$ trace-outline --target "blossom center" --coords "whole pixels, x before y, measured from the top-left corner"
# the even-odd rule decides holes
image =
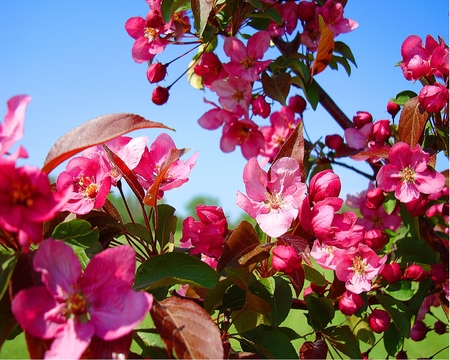
[[[88,303],[86,299],[83,294],[77,292],[67,299],[66,304],[67,304],[67,308],[69,312],[75,315],[79,315],[85,313],[87,309],[88,305]]]
[[[150,40],[154,40],[158,34],[158,30],[154,28],[150,27],[146,27],[144,30],[144,37],[145,37]]]
[[[416,173],[414,169],[412,169],[408,164],[408,166],[400,171],[401,179],[404,182],[414,183],[415,179],[415,175]]]
[[[353,268],[355,273],[361,275],[365,275],[367,266],[364,261],[361,257],[362,256],[358,255],[354,257],[353,262]]]
[[[372,218],[372,223],[374,227],[378,227],[382,225],[382,218],[379,216],[377,215]]]
[[[232,96],[232,99],[236,101],[237,102],[243,101],[245,99],[244,95],[244,91],[242,90],[236,90]]]
[[[284,198],[283,198],[282,194],[278,194],[276,190],[274,190],[273,193],[266,192],[266,197],[267,199],[265,203],[268,204],[269,204],[270,208],[276,210],[282,206],[284,202]]]
[[[248,55],[245,59],[240,61],[240,63],[244,68],[246,70],[252,67],[254,63],[254,59],[249,56]]]
[[[76,183],[81,191],[79,192],[84,192],[84,197],[87,198],[92,198],[90,199],[96,198],[98,191],[98,186],[95,182],[95,177],[93,176],[91,177],[82,175],[82,176],[77,179],[75,183]]]
[[[34,204],[33,193],[34,187],[30,183],[24,182],[12,182],[12,205],[21,205],[29,207]]]

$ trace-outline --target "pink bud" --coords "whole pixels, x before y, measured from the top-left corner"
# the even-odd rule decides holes
[[[158,86],[153,90],[152,95],[152,102],[157,105],[161,105],[165,104],[168,100],[169,96],[169,89],[165,87]]]
[[[399,351],[398,352],[395,357],[397,359],[408,359],[406,352],[407,351],[401,350]]]
[[[375,122],[373,127],[373,131],[372,135],[375,140],[381,143],[383,143],[388,140],[391,134],[390,124],[390,120],[380,120],[376,122]]]
[[[400,280],[402,275],[402,271],[398,263],[394,262],[385,265],[380,275],[390,283],[396,282],[396,281]]]
[[[365,125],[369,124],[373,122],[373,118],[371,114],[365,111],[357,111],[357,113],[353,118],[353,122],[355,125],[356,129],[360,129]]]
[[[387,312],[383,310],[376,309],[371,312],[371,313],[368,318],[369,325],[372,330],[377,333],[381,333],[386,331],[388,329],[390,322],[390,318]]]
[[[265,98],[261,95],[258,95],[257,97],[252,100],[252,113],[255,115],[259,115],[264,118],[267,118],[270,114],[271,109],[270,104],[266,102]]]
[[[447,332],[447,328],[446,324],[439,320],[437,320],[434,324],[434,330],[437,334],[441,335]]]
[[[371,210],[378,209],[383,204],[385,197],[383,191],[378,187],[371,190],[368,190],[367,195],[367,201],[365,205],[368,209],[373,209]]]
[[[347,290],[339,300],[339,310],[344,314],[349,316],[355,313],[364,303],[364,301],[361,296],[355,293],[348,291]]]
[[[420,341],[424,339],[425,339],[428,329],[426,325],[423,321],[419,320],[420,321],[416,321],[410,332],[410,338],[414,341]]]
[[[423,269],[420,265],[416,264],[412,264],[412,265],[405,269],[403,276],[404,279],[414,281],[421,281],[428,277],[428,272]]]
[[[440,112],[445,106],[449,100],[449,92],[446,87],[439,83],[435,83],[434,85],[425,85],[421,90],[418,96],[419,102],[428,112]]]
[[[313,176],[310,182],[310,196],[311,200],[315,203],[330,197],[338,197],[341,189],[341,183],[339,178],[332,170],[328,169],[320,172]]]
[[[308,21],[314,18],[315,14],[316,4],[315,2],[303,1],[302,1],[298,4],[297,11],[297,16],[299,20],[304,21]]]
[[[405,207],[408,212],[413,216],[419,216],[425,214],[427,210],[428,204],[428,196],[421,193],[417,199],[414,198],[407,203],[405,203]]]
[[[311,289],[315,292],[315,293],[323,295],[327,287],[327,284],[323,286],[319,286],[312,282],[310,284]]]
[[[400,110],[400,106],[392,101],[390,100],[387,105],[387,109],[388,113],[392,116],[392,119],[394,119],[396,115]]]
[[[325,138],[325,144],[330,148],[337,151],[338,150],[342,149],[344,146],[344,142],[343,138],[339,135],[338,134],[334,134],[332,135],[327,135]]]
[[[432,280],[435,284],[441,284],[445,282],[448,278],[448,274],[446,266],[444,264],[438,263],[439,264],[435,264],[431,265],[431,268],[429,273]]]
[[[305,99],[299,95],[295,95],[289,99],[288,106],[293,112],[298,114],[301,115],[303,115],[302,114],[306,108],[306,106],[307,104]]]
[[[369,229],[371,230],[366,230],[363,242],[368,246],[375,251],[381,250],[389,241],[389,236],[378,229]]]
[[[159,62],[156,62],[148,67],[147,72],[147,78],[150,83],[156,83],[161,81],[165,78],[167,71],[167,65],[164,65]]]
[[[284,272],[288,274],[295,271],[301,267],[301,257],[297,253],[294,247],[290,246],[280,245],[275,247],[272,251],[273,252],[272,265],[275,270]]]

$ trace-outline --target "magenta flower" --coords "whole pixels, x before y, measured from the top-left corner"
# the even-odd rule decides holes
[[[217,56],[217,55],[211,52],[204,52],[198,62],[194,67],[194,73],[202,78],[203,85],[209,88],[215,80],[225,79],[228,75],[224,68],[222,63]]]
[[[430,155],[422,150],[418,144],[412,150],[409,145],[400,141],[392,147],[388,155],[389,163],[383,166],[377,175],[377,179],[378,185],[383,191],[390,192],[395,190],[395,197],[403,203],[407,203],[414,199],[419,198],[420,194],[430,194],[438,192],[445,186],[445,177],[427,165],[430,159]]]
[[[290,274],[296,271],[301,267],[302,261],[301,257],[293,246],[279,245],[272,249],[273,256],[272,259],[272,265],[275,270],[283,272],[287,274]]]
[[[209,257],[218,258],[222,255],[225,239],[228,233],[228,224],[222,208],[213,206],[199,205],[196,208],[196,213],[200,221],[196,221],[192,216],[188,217],[183,221],[182,236],[180,240],[183,247],[193,246],[190,253],[195,254],[201,253]]]
[[[369,314],[368,321],[369,325],[372,330],[377,333],[381,333],[386,331],[389,327],[390,323],[390,316],[385,310],[375,309]]]
[[[15,143],[17,141],[22,138],[24,131],[24,120],[26,108],[31,99],[28,95],[17,95],[8,100],[7,105],[7,112],[5,116],[3,124],[0,123],[0,156],[5,155]],[[20,148],[13,158],[22,157],[27,157],[26,149]]]
[[[238,191],[236,204],[254,218],[265,233],[272,237],[278,237],[285,233],[290,227],[293,220],[297,217],[300,204],[307,191],[306,186],[301,180],[298,162],[294,158],[284,158],[277,160],[272,166],[270,172],[270,181],[268,174],[262,170],[258,163],[256,158],[250,159],[244,169],[243,179],[245,184],[247,196]]]
[[[112,179],[109,170],[99,156],[96,156],[95,160],[87,157],[76,157],[70,160],[66,166],[66,170],[60,173],[57,179],[56,185],[59,191],[69,188],[73,188],[69,202],[61,210],[69,211],[81,215],[86,214],[94,208],[98,209],[103,206],[110,191]]]
[[[264,147],[264,139],[263,135],[259,130],[257,125],[252,120],[238,120],[231,123],[226,123],[223,128],[222,136],[220,140],[220,149],[225,153],[234,151],[237,145],[241,146],[241,150],[243,155],[247,160],[257,156]]]
[[[153,299],[151,295],[145,292],[136,292],[131,289],[135,273],[135,251],[130,247],[125,245],[105,250],[95,256],[90,262],[83,273],[80,263],[71,247],[60,241],[49,239],[41,243],[33,260],[34,271],[41,273],[42,285],[21,290],[12,300],[12,311],[23,330],[35,337],[47,340],[54,339],[49,350],[45,354],[45,358],[80,358],[89,345],[93,335],[107,341],[115,340],[130,333],[144,318],[151,307]]]
[[[309,192],[312,202],[316,203],[331,197],[338,197],[341,189],[341,184],[340,179],[331,169],[327,169],[320,172],[314,175],[310,181],[309,188]]]
[[[364,301],[360,295],[350,292],[351,291],[346,291],[339,300],[338,305],[341,312],[346,315],[349,316],[353,314],[357,311],[358,311],[361,306],[364,305]]]
[[[316,239],[313,244],[310,254],[315,260],[322,268],[326,269],[335,270],[337,261],[339,261],[340,255],[345,252],[345,250],[332,246],[320,243],[320,241]]]
[[[13,232],[18,234],[18,240],[24,251],[28,251],[30,243],[38,243],[42,240],[43,226],[43,222],[52,219],[63,207],[70,197],[71,188],[62,191],[52,192],[51,186],[47,174],[43,172],[38,168],[30,166],[16,167],[14,162],[0,158],[0,171],[1,175],[0,180],[0,227],[9,232]]]
[[[441,84],[436,82],[434,85],[425,85],[421,90],[418,96],[419,102],[428,112],[439,112],[448,104],[449,100],[449,92],[448,88]]]
[[[237,78],[230,78],[225,81],[223,80],[216,80],[211,85],[211,90],[217,93],[219,101],[223,108],[240,116],[248,113],[249,106],[251,101],[252,91],[251,83],[245,80]]]
[[[366,245],[360,243],[357,248],[353,248],[345,252],[338,254],[340,255],[336,262],[335,274],[338,279],[345,282],[345,286],[347,290],[357,294],[369,291],[372,286],[372,279],[374,278],[382,271],[387,258],[386,256],[380,259],[378,255],[370,248]]]
[[[270,36],[268,32],[264,31],[260,31],[250,37],[248,41],[247,47],[238,39],[234,37],[226,37],[224,44],[224,52],[231,60],[230,62],[223,65],[223,66],[228,73],[245,81],[253,82],[259,79],[259,75],[271,62],[271,60],[263,61],[257,61],[263,58],[264,54],[268,49],[270,44]]]

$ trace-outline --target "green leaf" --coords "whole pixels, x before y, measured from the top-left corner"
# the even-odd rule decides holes
[[[242,334],[247,339],[258,346],[253,349],[241,343],[242,349],[245,351],[257,351],[262,356],[267,358],[269,353],[273,359],[298,359],[298,354],[286,335],[277,329],[264,325],[260,325],[255,328]],[[259,352],[259,348],[266,350],[263,352]]]
[[[301,77],[296,76],[291,79],[291,83],[292,83],[302,88],[304,92],[305,96],[307,100],[310,104],[314,111],[316,109],[319,102],[319,92],[316,83],[312,83],[308,81],[303,81]]]
[[[269,325],[277,327],[287,318],[292,304],[292,291],[288,281],[279,276],[275,276],[267,278],[262,278],[259,283],[266,288],[268,293],[263,292],[259,294],[271,306],[271,313],[263,318],[269,320]],[[266,294],[270,295],[266,296]]]
[[[129,223],[125,224],[125,229],[126,229],[128,233],[132,234],[137,237],[143,240],[148,244],[152,244],[152,236],[148,229],[143,225],[139,223]]]
[[[385,292],[395,299],[399,300],[400,301],[407,301],[411,299],[417,290],[417,287],[413,288],[413,286],[417,283],[410,281],[400,280],[402,281],[397,281],[388,285],[385,289]]]
[[[431,288],[432,282],[430,278],[427,278],[420,282],[419,283],[418,288],[416,292],[412,298],[408,301],[408,305],[412,318],[415,319],[418,313],[419,309],[423,302],[423,301],[427,295],[428,296],[430,288]]]
[[[349,325],[357,339],[358,339],[368,344],[373,345],[375,342],[375,338],[374,334],[369,325],[367,321],[354,315],[353,315],[348,319]]]
[[[320,272],[313,268],[305,264],[302,264],[305,274],[305,279],[308,280],[318,286],[325,286],[327,283],[326,279],[320,273]]]
[[[176,284],[187,284],[198,287],[207,288],[212,288],[218,283],[218,274],[208,265],[199,259],[187,254],[172,252],[159,255],[153,257],[140,265],[137,271],[135,283],[133,287],[136,290],[149,290]]]
[[[383,206],[387,214],[392,214],[392,213],[395,209],[397,204],[397,200],[393,192],[390,192],[386,197],[383,203]]]
[[[351,50],[346,44],[340,41],[336,41],[335,43],[334,52],[336,52],[344,56],[344,58],[345,58],[351,62],[356,66],[357,66],[355,59]]]
[[[417,97],[417,94],[414,92],[409,90],[405,90],[397,94],[395,99],[391,98],[391,101],[401,106],[405,105],[406,102],[412,98]]]
[[[225,278],[217,283],[215,286],[206,293],[204,304],[204,308],[208,313],[212,314],[217,307],[221,305],[223,296],[229,287],[233,285],[233,281],[229,278]]]
[[[195,28],[197,29],[197,34],[201,39],[204,30],[208,22],[208,19],[214,3],[214,0],[191,0],[191,6],[194,17]]]
[[[156,238],[162,249],[168,244],[171,238],[176,231],[177,222],[178,218],[174,216],[175,208],[167,204],[159,204],[157,208],[158,210],[158,227],[157,231]]]
[[[190,0],[162,0],[161,7],[161,14],[163,18],[166,23],[169,22],[172,16],[178,9],[189,1]]]
[[[271,7],[261,11],[254,12],[247,14],[248,18],[253,19],[266,19],[271,20],[275,22],[279,25],[283,25],[283,20],[281,16],[277,10]]]
[[[388,313],[399,331],[404,337],[409,338],[411,325],[411,315],[408,306],[404,303],[387,295],[379,294],[376,297],[378,301],[382,306]]]
[[[402,346],[404,337],[402,335],[398,330],[394,323],[391,323],[389,327],[385,333],[384,332],[383,340],[384,346],[386,351],[389,355],[394,357],[398,351],[399,351]]]
[[[14,252],[7,250],[2,249],[0,252],[0,299],[2,298],[8,288],[8,285],[14,270],[16,264],[19,257],[19,252]]]
[[[339,64],[344,67],[349,77],[351,74],[351,68],[349,63],[347,59],[346,58],[334,55],[333,55],[332,59],[338,64]]]
[[[135,330],[133,335],[133,339],[139,346],[143,351],[141,355],[143,359],[144,358],[159,359],[164,359],[168,358],[164,342],[159,334],[155,328],[140,328]]]
[[[348,356],[353,359],[361,359],[362,357],[361,351],[359,347],[359,342],[355,337],[351,330],[348,326],[335,326],[324,329],[322,333],[328,341],[332,346]]]
[[[436,261],[436,256],[432,249],[426,242],[416,239],[412,237],[404,237],[395,242],[397,249],[396,253],[402,258],[402,262],[406,262],[411,263],[416,262],[426,264],[434,264]]]
[[[85,249],[90,248],[95,246],[99,238],[99,231],[97,228],[93,228],[89,222],[85,220],[72,220],[67,222],[63,222],[56,226],[51,236],[54,239],[61,240],[69,244],[74,247]]]
[[[331,300],[324,298],[318,298],[311,294],[306,296],[306,304],[308,311],[309,320],[311,325],[316,331],[320,331],[324,329],[330,323],[334,316],[335,310]]]

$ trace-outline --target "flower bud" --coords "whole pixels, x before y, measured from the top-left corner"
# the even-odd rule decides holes
[[[380,143],[383,143],[387,141],[391,135],[390,122],[389,120],[380,120],[376,122],[375,122],[373,126],[373,130],[372,137],[377,141]]]
[[[420,193],[419,197],[418,198],[414,198],[407,203],[405,203],[405,207],[408,212],[413,216],[420,216],[426,213],[428,205],[428,196],[424,194]]]
[[[280,245],[275,247],[272,251],[273,252],[272,265],[275,270],[284,272],[287,274],[291,273],[297,270],[301,267],[301,257],[297,253],[295,249],[291,246]]]
[[[341,189],[341,183],[339,177],[332,170],[328,169],[320,172],[313,176],[310,182],[310,197],[313,202],[316,203],[327,198],[334,197],[338,197]]]
[[[165,104],[168,100],[169,96],[169,89],[165,87],[158,86],[153,90],[152,95],[152,102],[157,105],[161,105]]]
[[[316,284],[312,282],[311,281],[310,286],[312,290],[312,291],[318,294],[323,295],[327,287],[327,284],[326,284],[323,286],[316,285]]]
[[[327,135],[325,138],[325,143],[329,148],[337,151],[338,150],[342,149],[344,146],[344,142],[343,137],[337,134],[332,134],[334,135]]]
[[[439,320],[437,320],[434,324],[434,330],[437,334],[441,335],[446,333],[447,329],[447,328],[446,324]]]
[[[365,111],[357,111],[357,113],[353,118],[353,122],[355,126],[356,129],[360,129],[365,125],[369,124],[373,122],[373,118],[371,114]]]
[[[423,321],[419,320],[420,321],[416,321],[410,332],[410,338],[414,341],[420,341],[424,339],[425,339],[428,329],[426,325]]]
[[[355,293],[348,291],[347,290],[339,300],[339,310],[344,314],[349,316],[355,313],[364,303],[364,301],[361,296]]]
[[[414,281],[421,281],[428,277],[428,272],[423,269],[420,265],[414,264],[405,269],[403,276],[404,279]]]
[[[308,21],[314,18],[315,14],[316,6],[317,6],[315,2],[303,1],[302,1],[298,4],[297,11],[297,16],[299,20],[304,21]]]
[[[395,357],[397,359],[408,359],[406,352],[407,351],[401,350],[399,351],[398,352]]]
[[[371,190],[368,190],[367,195],[367,201],[365,205],[367,208],[372,210],[377,209],[383,204],[385,197],[383,191],[378,187]]]
[[[165,78],[167,71],[167,65],[164,65],[159,62],[150,65],[147,70],[147,78],[150,83],[156,83],[161,81]]]
[[[270,114],[271,109],[270,104],[266,102],[266,101],[264,97],[265,96],[259,95],[257,97],[253,99],[251,103],[252,105],[252,111],[253,115],[259,115],[264,118],[267,118]]]
[[[393,120],[395,120],[394,119],[396,115],[400,110],[400,105],[397,104],[390,100],[387,105],[387,112],[391,115]]]
[[[401,279],[402,275],[402,271],[398,263],[394,262],[385,265],[380,275],[390,283],[396,282],[397,281]]]
[[[419,104],[423,106],[428,112],[440,112],[445,106],[449,100],[449,91],[446,87],[439,83],[435,83],[434,85],[425,85],[420,91],[418,96]]]
[[[441,284],[445,282],[448,278],[448,274],[446,266],[444,264],[438,263],[439,264],[435,264],[431,265],[431,268],[429,273],[432,280],[435,284]]]
[[[299,95],[295,95],[289,99],[288,106],[293,112],[298,114],[301,115],[303,115],[302,114],[306,108],[306,106],[307,104],[305,99]]]
[[[375,251],[381,250],[389,241],[389,236],[378,229],[371,229],[365,231],[363,242],[368,246]]]
[[[368,318],[369,325],[370,327],[374,332],[379,333],[385,332],[388,328],[390,323],[390,318],[387,312],[383,310],[376,309],[371,312]]]

